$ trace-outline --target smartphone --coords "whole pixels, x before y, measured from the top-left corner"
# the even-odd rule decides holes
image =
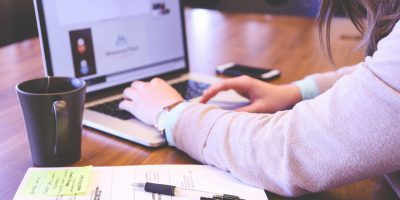
[[[246,75],[259,79],[264,80],[270,80],[276,78],[280,76],[280,71],[276,69],[263,69],[239,64],[235,63],[226,63],[228,64],[221,65],[217,67],[217,73],[220,74],[231,76],[235,76]]]

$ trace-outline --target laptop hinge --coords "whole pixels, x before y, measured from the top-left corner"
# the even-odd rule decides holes
[[[160,78],[166,81],[175,79],[180,77],[184,75],[185,74],[179,73],[171,73],[167,74],[159,76]]]

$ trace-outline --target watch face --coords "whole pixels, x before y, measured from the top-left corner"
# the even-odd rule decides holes
[[[158,117],[157,117],[156,121],[155,126],[157,129],[157,130],[161,131],[165,130],[166,125],[170,112],[169,112],[166,110],[162,110]]]

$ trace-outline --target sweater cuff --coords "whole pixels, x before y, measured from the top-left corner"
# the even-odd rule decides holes
[[[191,105],[186,108],[184,112],[181,113],[181,117],[177,121],[174,129],[174,133],[173,137],[177,148],[185,152],[190,156],[195,159],[203,163],[205,163],[203,156],[203,151],[206,145],[208,137],[213,127],[218,120],[220,118],[227,113],[231,112],[233,111],[222,110],[217,107],[208,105],[191,103]]]
[[[166,139],[169,146],[176,146],[173,137],[173,131],[175,127],[177,121],[186,107],[190,105],[191,104],[187,102],[183,102],[181,103],[171,110],[169,117],[166,124],[165,133]]]
[[[315,82],[312,78],[307,78],[302,80],[294,82],[293,84],[297,86],[300,90],[302,100],[305,100],[312,99],[320,94],[320,92]]]

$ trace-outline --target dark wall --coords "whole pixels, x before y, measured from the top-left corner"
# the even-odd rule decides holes
[[[187,4],[193,7],[199,7],[208,8],[226,11],[237,12],[265,13],[276,14],[291,15],[304,16],[315,17],[318,13],[319,8],[320,0],[186,0]]]
[[[33,4],[33,0],[0,0],[0,46],[3,46],[19,41],[36,36],[37,32],[34,10]]]
[[[304,16],[313,17],[317,16],[319,9],[320,0],[222,0],[219,6],[219,10],[232,11],[242,12],[263,13],[289,15]]]
[[[226,11],[237,12],[265,13],[275,14],[290,15],[303,16],[314,17],[318,15],[321,0],[184,0],[188,6],[220,10]],[[336,13],[336,15],[343,16],[344,14],[343,10],[339,8]]]

